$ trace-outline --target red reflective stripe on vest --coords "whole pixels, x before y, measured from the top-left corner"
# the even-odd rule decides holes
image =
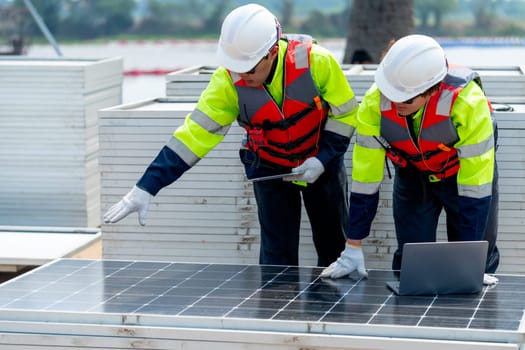
[[[248,136],[248,148],[257,153],[259,157],[271,163],[286,167],[294,167],[301,164],[308,157],[315,156],[318,152],[318,143],[321,130],[327,117],[328,107],[319,103],[319,93],[311,77],[309,57],[312,42],[288,41],[284,72],[284,92],[282,108],[278,106],[264,87],[255,88],[247,87],[245,82],[241,79],[235,82],[239,100],[239,124],[247,130]],[[296,67],[299,61],[302,67]]]

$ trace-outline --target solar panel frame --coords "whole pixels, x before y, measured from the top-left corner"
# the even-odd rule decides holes
[[[485,288],[480,294],[468,295],[417,297],[399,297],[389,291],[384,283],[393,278],[393,271],[371,269],[369,279],[350,278],[327,280],[318,278],[321,268],[306,267],[106,260],[59,259],[0,285],[0,319],[5,321],[58,323],[63,324],[123,325],[158,327],[197,328],[246,331],[294,332],[332,335],[392,337],[465,341],[525,343],[525,323],[522,316],[525,305],[525,276],[513,275],[498,275],[500,282],[495,288]]]

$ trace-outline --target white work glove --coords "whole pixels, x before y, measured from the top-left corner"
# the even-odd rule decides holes
[[[319,159],[315,157],[310,157],[304,161],[301,165],[292,169],[292,173],[297,174],[297,175],[285,177],[284,180],[287,181],[297,181],[301,182],[314,183],[324,171],[325,169],[323,165]]]
[[[116,223],[133,212],[138,212],[138,218],[140,225],[144,226],[146,223],[146,215],[152,195],[136,186],[134,186],[132,190],[122,198],[119,202],[115,204],[105,213],[103,218],[105,223]]]
[[[499,281],[500,280],[496,277],[488,274],[484,274],[483,279],[483,284],[488,286],[492,286],[497,284]]]
[[[354,247],[347,244],[345,249],[337,260],[323,270],[320,276],[321,277],[339,278],[349,274],[356,270],[361,277],[368,277],[368,274],[365,268],[365,264],[363,252],[362,248],[358,247]]]

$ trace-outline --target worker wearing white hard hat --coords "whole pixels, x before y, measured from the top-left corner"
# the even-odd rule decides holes
[[[381,61],[377,68],[375,76],[375,82],[381,92],[389,99],[394,102],[402,102],[414,97],[424,92],[443,80],[447,73],[447,64],[444,52],[440,45],[433,38],[422,35],[412,35],[403,38],[396,42]]]
[[[231,71],[238,72],[246,72],[255,67],[262,58],[267,55],[270,49],[276,45],[281,36],[281,28],[275,16],[264,7],[254,4],[238,7],[227,16],[223,22],[217,50],[217,57],[220,64]]]
[[[350,199],[350,222],[347,233],[347,246],[339,258],[322,272],[322,276],[337,278],[357,270],[362,276],[366,275],[362,242],[369,234],[378,206],[379,188],[383,178],[387,157],[396,169],[393,190],[393,210],[397,248],[393,255],[392,269],[400,270],[404,243],[413,242],[430,242],[436,240],[436,231],[441,211],[445,209],[448,241],[489,240],[489,248],[486,273],[494,273],[499,263],[499,254],[496,246],[498,197],[495,152],[496,137],[490,105],[483,92],[478,74],[465,67],[449,67],[443,49],[433,38],[422,35],[409,35],[398,40],[389,49],[376,70],[375,83],[366,93],[359,107],[357,138],[353,153],[352,185]],[[486,282],[495,281],[486,274]]]
[[[140,224],[144,224],[149,202],[162,188],[174,182],[222,141],[230,126],[236,121],[246,131],[239,152],[248,179],[255,179],[253,186],[257,206],[260,231],[260,264],[295,265],[299,264],[299,244],[302,206],[303,202],[310,221],[318,266],[326,266],[338,257],[345,244],[344,232],[348,223],[347,176],[343,159],[356,125],[358,103],[338,63],[332,54],[305,35],[281,35],[281,28],[277,18],[267,9],[255,3],[234,8],[223,21],[217,51],[217,58],[221,66],[215,71],[197,103],[195,110],[190,113],[182,126],[176,129],[171,139],[152,162],[134,188],[120,201],[110,208],[104,216],[105,223],[115,223],[134,212],[138,212]],[[273,179],[262,180],[269,175]],[[289,174],[283,178],[274,177]]]

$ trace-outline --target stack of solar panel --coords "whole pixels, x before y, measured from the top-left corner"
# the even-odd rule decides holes
[[[525,70],[524,66],[501,66],[483,67],[473,66],[472,69],[479,73],[481,78],[484,90],[487,96],[494,102],[506,102],[521,103],[525,102]]]
[[[501,120],[499,114],[506,113],[505,118],[512,114],[512,121],[504,121],[500,128],[500,149],[498,153],[498,162],[500,166],[500,217],[499,244],[503,256],[513,258],[503,259],[500,271],[522,272],[525,260],[515,247],[521,244],[516,233],[523,215],[520,203],[524,190],[518,182],[523,176],[523,171],[520,167],[524,150],[519,138],[523,128],[523,116],[514,112],[495,112]],[[249,208],[242,208],[243,212],[251,219],[243,224],[247,231],[234,230],[234,237],[229,230],[212,249],[223,252],[221,256],[208,257],[213,261],[255,262],[259,243],[256,210],[249,183],[245,182],[242,168],[238,162],[237,155],[238,142],[236,141],[228,147],[230,162],[237,162],[233,169],[238,178],[227,180],[237,191],[241,188],[247,191],[243,194],[251,204]],[[396,248],[396,241],[392,215],[392,180],[386,175],[381,188],[379,208],[366,244],[367,263],[370,268],[389,268],[392,255]],[[503,74],[498,78],[486,79],[485,86],[502,96],[498,100],[514,103],[525,90],[520,88],[523,78],[522,69],[509,68],[506,79]],[[169,78],[181,93],[185,91],[192,93],[205,86],[213,70],[209,68],[200,70],[199,68],[189,69],[184,73],[173,73]],[[311,241],[311,234],[307,217],[303,210],[301,254],[302,264],[315,264],[315,255]],[[167,212],[164,218],[170,227],[178,220],[182,231],[188,230],[189,235],[172,238],[175,240],[197,240],[192,234],[195,230],[191,227],[196,224],[215,209],[209,208],[198,214],[193,223],[179,218],[172,220]],[[202,178],[216,178],[221,170],[221,164],[229,164],[223,159],[216,160],[217,168],[198,168],[210,159],[206,159],[190,171],[201,172]],[[115,197],[108,202],[114,202],[132,186],[154,155],[150,153],[143,164]],[[182,251],[189,246],[172,243],[178,247],[172,257],[162,254],[155,256],[169,259],[199,260],[199,257],[192,258],[190,253]],[[116,240],[113,246],[105,244],[106,252],[117,252],[123,244],[129,247],[136,244],[127,238],[118,242],[117,236],[113,236]],[[438,228],[438,239],[442,240],[446,239],[444,217],[442,214]],[[162,141],[154,148],[158,151],[176,125],[158,136]],[[198,95],[170,96],[173,101],[191,100],[196,101]],[[352,145],[345,158],[350,181]],[[149,229],[138,228],[135,221],[126,229],[149,233]],[[223,187],[221,182],[207,183],[211,192]],[[213,238],[204,236],[200,247],[211,246],[207,240]],[[134,115],[134,106],[122,108],[130,115]],[[184,177],[171,187],[178,188],[186,181]],[[154,236],[153,240],[165,241],[167,236]],[[130,255],[123,255],[122,258],[129,258],[140,248],[133,248]],[[507,68],[494,68],[490,73],[505,71]],[[161,195],[156,200],[163,202],[167,200],[167,196]],[[221,145],[206,158],[213,158],[216,151],[225,145]],[[120,230],[114,227],[107,227],[105,231]],[[163,248],[167,246],[151,242],[155,246]],[[230,243],[224,245],[227,236]],[[355,72],[355,66],[348,71]],[[178,118],[190,111],[186,110]],[[232,208],[231,213],[240,208]],[[249,254],[244,253],[246,249],[250,250]],[[241,227],[238,221],[235,227]],[[368,76],[373,77],[369,70]],[[212,241],[217,243],[217,237]],[[152,104],[149,108],[155,109]],[[198,197],[203,201],[207,199]]]
[[[525,73],[523,67],[515,67],[471,67],[480,74],[486,94],[495,101],[499,101],[503,98],[508,102],[525,102]],[[199,96],[202,91],[206,86],[212,74],[216,67],[206,66],[196,66],[174,72],[166,75],[166,96]],[[356,96],[360,100],[374,81],[374,74],[378,65],[342,65],[343,71]]]
[[[367,91],[370,88],[374,81],[374,76],[377,65],[348,65],[344,64],[346,65],[342,65],[342,69],[354,93],[360,101]]]
[[[166,75],[166,96],[170,97],[189,96],[200,96],[201,92],[205,89],[210,80],[211,76],[217,67],[215,66],[193,66],[170,73]]]
[[[122,99],[123,63],[121,58],[101,59],[31,59],[13,57],[0,60],[0,113],[1,117],[0,138],[0,221],[3,225],[89,227],[97,227],[100,223],[100,189],[97,154],[98,150],[98,127],[97,110],[121,103]]]
[[[238,152],[244,130],[234,123],[223,141],[194,167],[187,172],[175,183],[162,190],[153,200],[147,218],[147,224],[144,228],[138,225],[136,215],[132,215],[117,224],[103,226],[103,246],[105,258],[129,258],[150,260],[205,261],[219,262],[258,263],[259,231],[256,207],[251,183],[246,179]],[[102,211],[106,210],[130,190],[178,125],[182,124],[187,114],[193,110],[194,102],[182,102],[180,98],[176,100],[160,99],[113,107],[99,111],[100,123],[100,159],[102,190]],[[303,240],[301,248],[307,265],[316,264],[310,237]],[[309,235],[309,228],[305,228],[305,236]]]
[[[525,175],[525,140],[523,136],[525,132],[525,102],[523,103],[493,104],[498,125],[498,147],[496,155],[499,171],[499,190],[500,194],[499,209],[499,222],[498,245],[501,256],[501,263],[499,272],[517,273],[521,274],[525,273],[525,243],[523,239],[523,229],[525,214],[524,200],[525,196],[525,183],[523,179]]]
[[[195,166],[173,184],[164,189],[154,198],[148,214],[148,224],[144,227],[139,226],[135,214],[114,225],[103,225],[103,241],[104,257],[112,259],[128,259],[257,263],[259,247],[259,229],[256,206],[251,183],[246,178],[237,151],[244,131],[235,123],[223,141]],[[102,187],[102,211],[106,210],[129,191],[178,125],[182,124],[185,117],[194,108],[196,98],[180,98],[159,99],[112,107],[99,111],[100,125],[100,160]],[[375,239],[378,246],[370,246],[369,251],[370,266],[384,266],[394,244],[391,208],[391,180],[387,178],[382,188],[381,203],[375,224]],[[317,260],[312,242],[310,224],[303,208],[301,230],[300,258],[303,265],[315,265]],[[351,149],[345,157],[349,169]]]
[[[490,99],[496,101],[500,101],[503,99],[507,102],[525,102],[525,73],[523,67],[519,66],[503,67],[495,67],[473,66],[472,69],[479,73],[482,81],[485,92]],[[374,81],[374,75],[378,65],[344,65],[342,68],[353,90],[358,98],[362,98]]]

